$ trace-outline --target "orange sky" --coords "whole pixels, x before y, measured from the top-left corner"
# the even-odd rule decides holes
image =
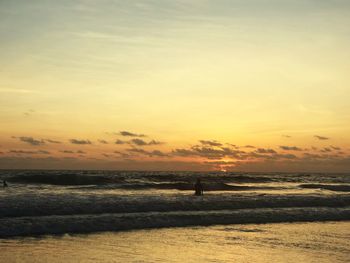
[[[41,1],[30,2],[13,0],[0,2],[0,121],[0,168],[86,169],[283,171],[312,171],[345,172],[350,170],[350,108],[349,104],[350,32],[350,4],[346,1],[271,1],[266,3],[258,0],[238,1],[181,1],[70,1],[66,3]]]

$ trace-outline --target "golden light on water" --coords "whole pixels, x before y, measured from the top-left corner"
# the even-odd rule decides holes
[[[345,239],[339,237],[338,232],[349,232],[349,223],[331,223],[313,223],[250,225],[240,225],[205,227],[183,228],[174,228],[153,230],[133,231],[118,233],[103,233],[86,236],[74,235],[67,235],[60,237],[49,237],[44,240],[36,239],[12,240],[8,242],[0,255],[0,259],[5,262],[9,262],[14,259],[18,262],[75,262],[79,261],[90,262],[133,262],[138,261],[155,262],[159,261],[166,262],[206,262],[210,261],[233,262],[255,262],[259,263],[272,262],[293,262],[297,260],[303,262],[346,262],[349,242]]]

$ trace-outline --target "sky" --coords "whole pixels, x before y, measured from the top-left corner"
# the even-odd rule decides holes
[[[0,169],[106,169],[129,170],[196,170],[205,171],[348,172],[350,168],[350,2],[345,0],[139,0],[74,0],[50,1],[0,0]]]

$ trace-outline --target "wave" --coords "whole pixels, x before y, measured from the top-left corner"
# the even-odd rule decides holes
[[[39,172],[35,171],[36,172],[19,173],[6,178],[7,181],[15,183],[34,184],[42,184],[61,185],[65,186],[72,185],[101,185],[121,183],[156,182],[160,183],[171,182],[181,190],[186,190],[193,189],[193,184],[199,176],[204,181],[210,182],[210,184],[239,183],[258,183],[271,182],[272,178],[245,175],[229,176],[216,176],[209,174],[169,174],[160,174],[134,173],[124,173],[110,174],[106,173],[100,174],[95,174],[80,172],[52,171]],[[137,187],[142,188],[142,184],[134,186]],[[166,189],[168,184],[161,185]],[[209,186],[208,189],[209,190],[216,186]],[[143,188],[147,188],[147,184],[144,184]],[[230,188],[228,185],[222,187]]]
[[[76,189],[115,189],[136,190],[146,190],[150,189],[167,190],[193,191],[194,191],[194,183],[124,183],[122,184],[98,185],[93,185],[73,188]],[[212,182],[214,183],[203,183],[203,188],[205,192],[216,191],[240,191],[263,190],[275,190],[288,189],[285,187],[261,186],[249,186],[235,185],[231,185],[224,183],[218,183]]]
[[[229,224],[266,223],[307,221],[346,220],[350,220],[350,207],[340,208],[322,208],[306,207],[304,208],[284,208],[270,209],[266,208],[256,209],[227,210],[211,211],[192,211],[170,212],[154,212],[138,213],[116,214],[82,215],[56,216],[9,218],[0,219],[0,237],[4,238],[16,236],[29,236],[53,234],[78,233],[87,233],[105,231],[122,231],[136,229],[158,228],[167,227],[202,226],[218,224],[224,225]]]
[[[96,195],[64,194],[44,194],[40,195],[30,194],[25,195],[3,196],[0,200],[0,218],[9,217],[39,216],[60,215],[73,215],[94,214],[117,213],[159,212],[190,211],[234,210],[239,209],[274,208],[305,207],[343,207],[350,206],[350,195],[341,194],[333,195],[285,195],[263,194],[234,195],[224,194],[207,195],[198,197],[191,195],[162,195],[144,196],[140,195],[132,196],[108,194]]]
[[[10,182],[20,183],[33,184],[41,184],[64,185],[90,185],[115,183],[119,181],[115,178],[111,178],[106,176],[96,175],[91,175],[72,173],[39,173],[36,174],[17,175],[7,179]]]
[[[138,172],[106,171],[69,171],[27,170],[25,171],[0,171],[1,179],[5,179],[9,182],[31,184],[45,184],[69,186],[70,185],[100,185],[134,183],[164,183],[168,182],[186,184],[193,184],[197,178],[201,178],[203,182],[214,183],[236,184],[247,183],[274,183],[278,182],[297,183],[322,183],[326,184],[335,183],[350,183],[350,178],[349,174],[306,174],[260,173],[222,173],[208,172],[204,173],[196,172]]]
[[[298,186],[302,188],[315,189],[321,189],[335,191],[346,192],[350,192],[350,185],[337,185],[319,184],[302,184]]]

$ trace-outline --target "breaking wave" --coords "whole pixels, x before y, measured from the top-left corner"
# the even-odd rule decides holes
[[[8,171],[1,170],[0,179],[8,181],[9,187],[0,189],[0,237],[43,235],[47,234],[86,233],[100,231],[115,231],[135,229],[220,224],[233,224],[306,221],[350,220],[350,174],[318,174],[210,173],[182,172],[133,172],[111,171]],[[192,196],[193,184],[199,176],[202,180],[205,196]]]
[[[82,215],[56,216],[32,217],[23,217],[12,219],[0,219],[0,237],[25,236],[72,233],[88,233],[102,231],[122,231],[126,230],[169,227],[198,226],[221,224],[273,223],[282,222],[341,220],[350,220],[350,207],[342,208],[318,208],[306,207],[304,208],[289,208],[269,209],[265,208],[255,209],[229,210],[205,211],[159,212],[116,214]]]
[[[350,192],[350,185],[336,185],[318,184],[303,184],[299,186],[303,188],[314,189],[321,189],[335,191],[346,192]]]
[[[343,207],[350,206],[350,196],[345,194],[331,195],[277,195],[273,194],[253,195],[233,195],[221,194],[209,195],[198,197],[191,195],[183,195],[179,194],[162,196],[155,195],[149,196],[138,195],[134,196],[106,194],[100,195],[90,195],[84,196],[77,194],[48,194],[37,196],[29,195],[1,197],[0,202],[0,218],[9,217],[41,216],[58,215],[71,215],[94,214],[117,213],[159,212],[190,211],[232,210],[241,209],[272,208],[307,207]]]

